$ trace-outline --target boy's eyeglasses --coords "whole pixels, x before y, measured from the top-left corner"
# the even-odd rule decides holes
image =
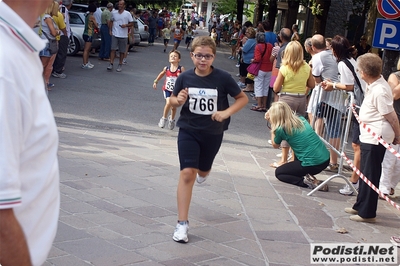
[[[192,54],[196,59],[201,60],[203,57],[205,60],[209,60],[213,59],[214,55],[210,54],[202,55],[204,54],[198,54],[192,53]]]

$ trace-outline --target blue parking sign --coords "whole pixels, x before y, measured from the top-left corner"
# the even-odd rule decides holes
[[[378,18],[376,21],[375,29],[374,33],[372,46],[376,48],[380,48],[390,50],[395,50],[400,51],[400,21],[391,20]]]

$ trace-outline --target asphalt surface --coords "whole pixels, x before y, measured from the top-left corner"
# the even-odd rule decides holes
[[[279,182],[274,176],[274,170],[269,164],[280,159],[274,156],[280,152],[266,143],[270,136],[262,113],[251,111],[250,106],[255,101],[250,99],[248,106],[234,116],[215,161],[210,177],[203,185],[195,185],[189,216],[190,224],[188,244],[175,243],[171,238],[177,220],[176,191],[179,173],[179,164],[176,144],[177,130],[160,129],[157,124],[161,116],[164,105],[160,82],[156,92],[152,87],[153,80],[168,62],[168,53],[163,53],[162,41],[157,39],[155,45],[149,47],[144,42],[128,55],[128,64],[124,65],[121,73],[106,71],[108,62],[97,60],[96,55],[91,55],[90,60],[96,67],[89,70],[81,69],[82,56],[68,57],[66,67],[67,79],[50,79],[55,85],[49,96],[59,130],[60,142],[59,148],[61,204],[58,232],[48,259],[44,265],[78,266],[83,265],[145,265],[310,265],[310,243],[388,243],[391,235],[400,235],[400,212],[384,201],[379,201],[377,223],[369,224],[350,221],[343,209],[355,203],[355,196],[342,196],[338,192],[345,182],[339,178],[331,180],[329,192],[317,192],[307,197],[308,190]],[[223,43],[218,49],[214,66],[227,70],[236,79],[235,75],[238,71],[233,60],[228,59],[231,50]],[[188,69],[193,66],[186,48],[181,44],[179,50],[182,54],[181,65]],[[322,180],[333,173],[324,172],[317,176]],[[395,203],[400,204],[400,198],[394,197]],[[400,195],[399,185],[395,195]]]

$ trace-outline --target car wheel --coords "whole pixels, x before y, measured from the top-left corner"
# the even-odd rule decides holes
[[[74,36],[73,39],[71,37],[68,47],[67,54],[70,55],[76,55],[80,50],[79,40]]]

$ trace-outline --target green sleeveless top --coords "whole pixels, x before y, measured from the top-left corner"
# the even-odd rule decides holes
[[[85,20],[85,26],[83,34],[87,35],[88,36],[93,36],[94,29],[94,25],[93,21],[90,20],[90,16],[91,17],[94,15],[89,13],[89,14],[86,15]]]

